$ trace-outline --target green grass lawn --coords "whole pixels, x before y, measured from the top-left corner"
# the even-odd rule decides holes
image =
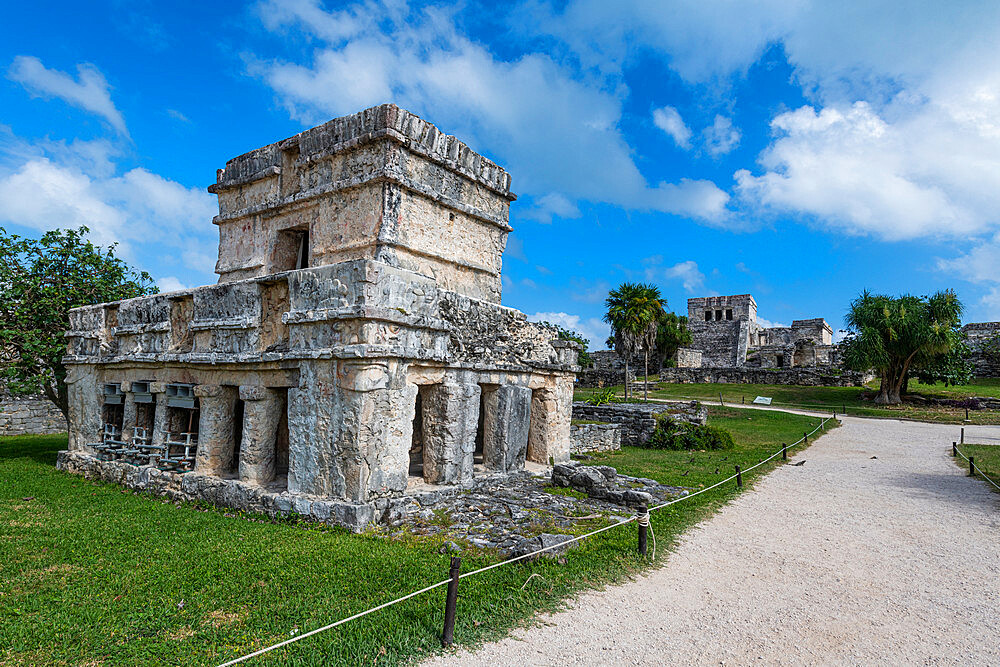
[[[720,392],[724,402],[734,404],[751,403],[756,396],[772,397],[773,405],[843,413],[845,408],[848,415],[914,419],[923,421],[947,423],[964,423],[965,409],[908,405],[893,407],[879,407],[861,397],[863,393],[875,387],[815,387],[792,385],[737,384],[655,384],[651,380],[649,393],[650,399],[679,399],[686,398],[718,401]],[[942,384],[926,385],[915,381],[910,383],[910,393],[933,398],[949,398],[958,399],[974,396],[1000,397],[1000,379],[977,379],[971,384],[958,387],[946,387]],[[973,411],[969,412],[969,424],[1000,424],[1000,411],[991,410]],[[596,390],[590,389],[577,389],[576,400],[583,400]],[[623,387],[617,386],[615,390],[618,395],[623,395]],[[636,397],[642,399],[642,390],[636,392]]]
[[[0,438],[0,665],[74,664],[79,665],[214,664],[345,617],[446,578],[449,557],[440,553],[440,540],[391,540],[305,524],[235,516],[219,509],[171,503],[55,470],[55,452],[66,445],[65,436]],[[465,645],[500,636],[538,611],[557,608],[575,591],[626,579],[649,565],[636,555],[636,526],[629,524],[589,539],[568,553],[563,565],[551,560],[518,563],[461,580],[455,639]],[[254,660],[253,664],[322,665],[393,664],[438,651],[445,592],[442,588]],[[738,447],[728,452],[667,452],[633,449],[596,459],[616,466],[623,473],[696,488],[732,475],[732,464],[750,465],[815,426],[817,419],[787,414],[712,409],[711,423],[731,430]],[[680,533],[738,493],[729,484],[653,515],[660,557]],[[462,553],[464,572],[497,561],[497,555],[473,550]],[[746,475],[747,485],[781,459]]]
[[[1000,445],[962,444],[957,447],[967,457],[973,457],[977,468],[994,482],[1000,485]],[[960,456],[954,458],[955,463],[966,470],[970,468],[967,460]],[[991,487],[996,491],[996,487]]]

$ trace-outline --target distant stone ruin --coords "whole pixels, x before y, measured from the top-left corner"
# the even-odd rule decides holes
[[[677,357],[677,366],[683,368],[715,367],[722,368],[750,366],[764,368],[787,368],[809,366],[833,366],[836,362],[836,346],[832,344],[832,330],[823,318],[793,321],[790,327],[765,328],[757,322],[757,304],[751,294],[694,298],[688,299],[688,328],[692,336],[691,347],[680,350]]]
[[[983,323],[969,323],[963,326],[962,330],[966,337],[966,342],[970,350],[969,360],[973,363],[973,375],[977,377],[990,378],[1000,377],[1000,358],[998,354],[1000,350],[1000,322],[985,322]]]
[[[59,467],[180,499],[200,499],[229,507],[275,514],[289,511],[359,529],[385,517],[394,499],[427,487],[460,488],[479,477],[520,472],[529,462],[550,465],[569,460],[571,403],[579,346],[500,303],[502,256],[509,231],[510,176],[500,167],[422,119],[392,104],[341,118],[230,160],[209,189],[219,198],[219,284],[72,310],[68,332],[69,450],[60,454]]]
[[[861,374],[841,370],[838,348],[832,341],[832,329],[823,318],[794,320],[789,327],[764,327],[757,320],[757,303],[751,294],[692,298],[688,300],[688,327],[693,339],[689,347],[679,349],[675,357],[676,367],[660,369],[660,380],[678,382],[714,382],[852,386],[863,384],[865,377]]]

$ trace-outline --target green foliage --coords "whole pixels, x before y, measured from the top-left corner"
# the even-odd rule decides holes
[[[67,414],[67,397],[65,383],[66,370],[61,362],[67,346],[63,335],[68,327],[70,308],[136,297],[156,292],[151,276],[144,272],[136,272],[114,255],[114,245],[104,249],[84,240],[88,228],[82,227],[75,230],[55,230],[47,232],[39,239],[28,239],[0,229],[0,357],[5,361],[0,371],[13,395],[43,393]]]
[[[589,405],[598,406],[609,404],[617,401],[617,397],[613,388],[600,388],[594,390],[589,397],[585,399]]]
[[[880,404],[899,404],[906,379],[911,371],[931,366],[956,346],[961,336],[959,326],[963,307],[954,291],[945,290],[928,297],[875,295],[866,291],[852,302],[846,321],[850,332],[840,347],[846,368],[861,371],[874,370],[880,378],[879,396],[875,401]]]
[[[940,382],[946,386],[954,386],[967,385],[972,379],[975,368],[969,357],[971,352],[963,334],[954,343],[948,352],[916,368],[913,376],[922,383],[931,385]]]
[[[650,438],[643,447],[655,449],[680,450],[703,450],[707,451],[732,449],[735,445],[732,436],[728,431],[708,425],[699,425],[676,421],[666,414],[659,414],[656,418],[656,428]]]
[[[611,325],[615,351],[625,360],[626,376],[628,375],[628,360],[633,356],[640,353],[647,355],[654,350],[657,338],[658,324],[664,314],[666,302],[655,285],[626,282],[610,291],[605,303],[607,310],[603,320]],[[626,400],[628,397],[628,388],[626,383]]]
[[[572,341],[579,343],[582,347],[578,356],[578,364],[583,368],[587,368],[593,365],[593,360],[591,356],[588,352],[588,348],[590,341],[582,335],[561,325],[544,321],[540,323],[554,329],[558,332],[558,339]]]
[[[691,334],[687,327],[688,317],[671,312],[663,314],[658,322],[655,347],[656,353],[661,365],[673,365],[673,358],[678,348],[691,344],[692,338]]]

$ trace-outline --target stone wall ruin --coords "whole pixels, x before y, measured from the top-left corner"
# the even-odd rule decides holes
[[[387,507],[385,501],[429,486],[462,487],[478,476],[516,472],[532,464],[549,465],[569,460],[571,403],[578,346],[500,303],[500,269],[509,226],[510,177],[504,170],[418,117],[390,104],[332,121],[229,161],[209,190],[219,196],[219,284],[72,310],[66,358],[70,406],[69,451],[60,457],[60,467],[186,499],[193,498],[269,513],[291,511],[361,529]]]

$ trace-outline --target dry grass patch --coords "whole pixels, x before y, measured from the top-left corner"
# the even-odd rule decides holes
[[[226,612],[222,610],[214,610],[205,615],[204,622],[216,628],[229,626],[242,621],[245,615],[234,612]]]

